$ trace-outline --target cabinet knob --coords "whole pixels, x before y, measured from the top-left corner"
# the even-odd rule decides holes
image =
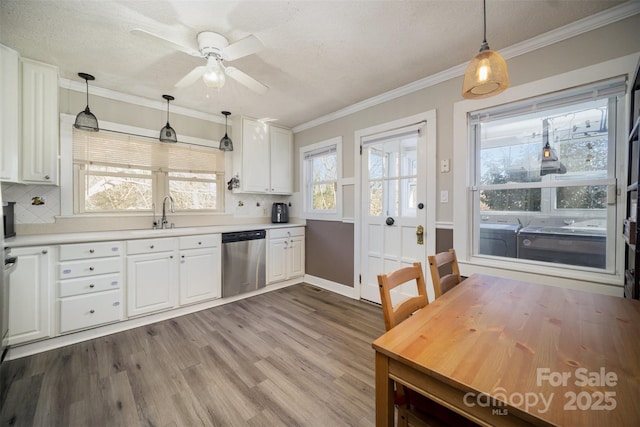
[[[198,242],[198,245],[201,245],[202,243],[203,242]]]
[[[91,309],[90,312],[92,314],[96,313],[95,312],[95,310]]]
[[[90,272],[91,271],[94,271],[94,267],[89,267]]]
[[[96,286],[94,284],[90,284],[89,286],[90,288],[94,288]]]
[[[90,249],[89,252],[89,253],[93,254],[95,252],[94,249]]]
[[[172,255],[170,255],[169,258],[172,259],[175,257]]]
[[[47,254],[48,252],[48,250],[46,249],[44,249],[40,252],[43,254]]]
[[[49,175],[45,175],[44,179],[45,178],[47,180],[51,179],[50,178],[50,176]]]
[[[154,249],[154,245],[152,245],[151,244],[150,249]]]

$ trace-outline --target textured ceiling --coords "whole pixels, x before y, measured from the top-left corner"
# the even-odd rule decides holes
[[[293,127],[466,62],[478,51],[482,38],[482,0],[362,1],[224,1],[155,0],[151,1],[75,0],[0,0],[0,43],[17,50],[22,56],[57,65],[62,78],[78,81],[77,72],[92,73],[96,78],[93,86],[160,101],[162,93],[173,94],[176,105],[216,115],[222,110],[259,118],[272,117],[283,125]],[[625,1],[571,0],[487,0],[487,39],[492,49],[499,50],[618,5]],[[172,49],[163,44],[129,33],[132,28],[142,28],[184,45],[193,45],[200,31],[215,31],[227,37],[231,43],[253,33],[266,47],[260,52],[229,63],[270,87],[266,95],[256,95],[230,78],[221,90],[207,89],[200,80],[187,88],[176,89],[173,85],[195,67],[204,64],[203,60]]]

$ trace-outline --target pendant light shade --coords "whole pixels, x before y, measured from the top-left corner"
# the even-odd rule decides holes
[[[100,130],[99,129],[98,121],[95,115],[91,112],[89,107],[88,92],[88,81],[96,79],[92,75],[85,73],[82,72],[77,75],[85,80],[86,84],[86,88],[87,104],[84,110],[77,114],[76,119],[74,125],[75,128],[83,130],[96,132]]]
[[[541,158],[540,176],[551,174],[565,174],[567,171],[566,167],[559,160],[559,158],[555,150],[550,146],[548,129],[549,125],[547,119],[543,119],[543,146]]]
[[[159,139],[162,142],[177,143],[177,136],[175,130],[170,126],[169,121],[169,102],[175,99],[172,95],[163,95],[163,98],[167,100],[167,122],[165,126],[161,129]]]
[[[233,145],[232,141],[228,136],[227,123],[227,119],[228,117],[231,113],[227,111],[223,111],[221,112],[225,117],[225,135],[220,141],[219,149],[222,151],[233,151]]]
[[[483,98],[499,94],[508,88],[509,84],[509,80],[506,62],[498,52],[491,50],[486,40],[486,0],[483,0],[484,9],[484,38],[479,52],[470,62],[465,73],[462,93],[463,97],[468,99]]]

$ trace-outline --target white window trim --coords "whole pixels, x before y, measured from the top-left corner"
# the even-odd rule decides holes
[[[151,211],[100,213],[95,212],[89,213],[74,213],[74,192],[73,139],[73,125],[75,121],[75,116],[66,114],[60,114],[60,187],[61,217],[67,217],[132,216],[148,216]],[[147,137],[157,138],[159,130],[152,130],[100,120],[100,128]],[[218,144],[216,141],[187,136],[180,136],[180,142],[213,148],[217,148]],[[226,204],[223,198],[224,209],[216,211],[206,210],[198,211],[178,212],[173,215],[218,215],[225,214]],[[225,155],[225,170],[220,175],[223,180],[226,175],[227,155]],[[220,185],[220,194],[224,197],[224,185]],[[156,210],[160,209],[156,205]]]
[[[506,261],[473,256],[472,228],[473,224],[469,214],[472,210],[473,197],[469,189],[473,180],[470,163],[473,159],[468,131],[467,118],[471,112],[493,107],[579,86],[625,74],[632,75],[638,60],[638,54],[630,55],[511,88],[495,97],[477,100],[464,100],[454,104],[453,125],[453,163],[459,165],[462,170],[454,174],[453,187],[455,209],[453,213],[454,234],[453,239],[462,274],[466,276],[476,273],[480,273],[531,281],[570,288],[579,289],[621,296],[623,291],[624,277],[624,243],[622,238],[618,238],[615,249],[616,253],[615,273],[589,272],[552,266],[541,266],[534,263]],[[616,225],[620,226],[624,217],[626,198],[626,193],[619,188],[625,183],[626,157],[626,123],[629,100],[627,96],[618,113],[623,115],[616,133],[616,158],[620,160],[620,170],[618,182],[617,214],[615,220]]]
[[[342,196],[342,186],[348,184],[343,181],[342,174],[342,137],[340,136],[322,141],[306,146],[300,148],[300,184],[303,203],[303,214],[305,219],[333,221],[342,221],[342,207],[343,203]],[[337,179],[336,192],[336,209],[331,211],[323,212],[316,210],[310,210],[308,204],[308,198],[306,180],[305,176],[306,172],[306,168],[305,155],[313,151],[331,147],[336,146]]]

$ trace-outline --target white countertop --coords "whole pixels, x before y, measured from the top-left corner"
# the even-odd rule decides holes
[[[195,235],[241,231],[252,230],[296,227],[305,226],[304,222],[275,223],[268,223],[227,225],[221,226],[205,226],[181,227],[170,229],[148,229],[126,230],[100,231],[70,233],[50,234],[24,235],[5,239],[4,244],[10,248],[44,245],[49,245],[103,241],[124,240]]]

